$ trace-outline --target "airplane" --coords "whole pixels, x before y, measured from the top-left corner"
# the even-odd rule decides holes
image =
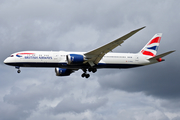
[[[171,51],[158,55],[156,55],[160,42],[162,34],[163,33],[158,33],[154,35],[146,45],[137,53],[114,53],[109,51],[111,51],[118,46],[121,46],[122,43],[130,37],[145,27],[143,27],[138,29],[134,30],[123,36],[105,45],[91,51],[87,52],[77,52],[55,51],[25,51],[17,52],[12,54],[4,60],[4,63],[8,65],[13,66],[17,69],[17,73],[21,73],[20,67],[54,67],[55,69],[56,76],[68,76],[72,73],[80,69],[82,69],[83,73],[81,76],[87,78],[91,77],[89,76],[91,75],[86,72],[91,72],[96,73],[97,69],[108,68],[119,68],[117,69],[125,68],[131,68],[143,66],[152,64],[164,61],[163,57],[175,51]]]

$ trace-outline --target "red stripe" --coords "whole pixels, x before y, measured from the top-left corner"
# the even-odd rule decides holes
[[[153,43],[160,43],[160,41],[161,37],[157,37],[153,39],[147,44],[149,45]]]
[[[35,54],[33,53],[19,53],[16,55],[22,55],[29,54],[27,55],[31,54]]]
[[[141,51],[143,55],[154,56],[155,56],[152,52],[141,50],[143,51]]]

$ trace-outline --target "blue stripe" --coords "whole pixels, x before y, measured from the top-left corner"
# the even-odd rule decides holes
[[[157,52],[158,46],[154,46],[152,47],[147,47],[147,49],[149,49],[156,50]]]
[[[21,63],[7,63],[5,64],[13,66],[26,67],[57,67],[71,69],[71,68],[73,69],[77,69],[87,68],[91,67],[87,64],[75,65],[69,65],[66,63],[38,63],[30,62],[32,63],[28,62],[25,62]],[[96,68],[130,68],[142,66],[144,65],[134,64],[112,64],[98,63],[100,64],[93,66]]]
[[[21,57],[23,56],[17,55],[15,56],[20,57]]]

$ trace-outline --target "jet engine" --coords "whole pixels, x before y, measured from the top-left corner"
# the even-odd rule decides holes
[[[56,76],[69,76],[73,71],[70,69],[57,68],[56,66],[55,70]]]
[[[66,56],[66,59],[69,65],[74,64],[82,64],[84,61],[84,56],[79,54],[70,54]]]

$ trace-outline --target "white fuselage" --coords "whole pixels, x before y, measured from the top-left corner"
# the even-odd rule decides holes
[[[88,68],[89,66],[88,64],[68,65],[66,56],[69,54],[78,54],[82,55],[85,53],[83,52],[74,52],[56,51],[23,51],[21,52],[15,53],[13,54],[9,57],[4,60],[4,63],[9,65],[23,67],[60,67],[62,68],[73,69]],[[154,63],[159,61],[149,61],[147,58],[147,56],[144,56],[140,54],[122,53],[107,53],[100,61],[97,65],[96,65],[93,67],[100,68],[128,68],[142,66]]]

